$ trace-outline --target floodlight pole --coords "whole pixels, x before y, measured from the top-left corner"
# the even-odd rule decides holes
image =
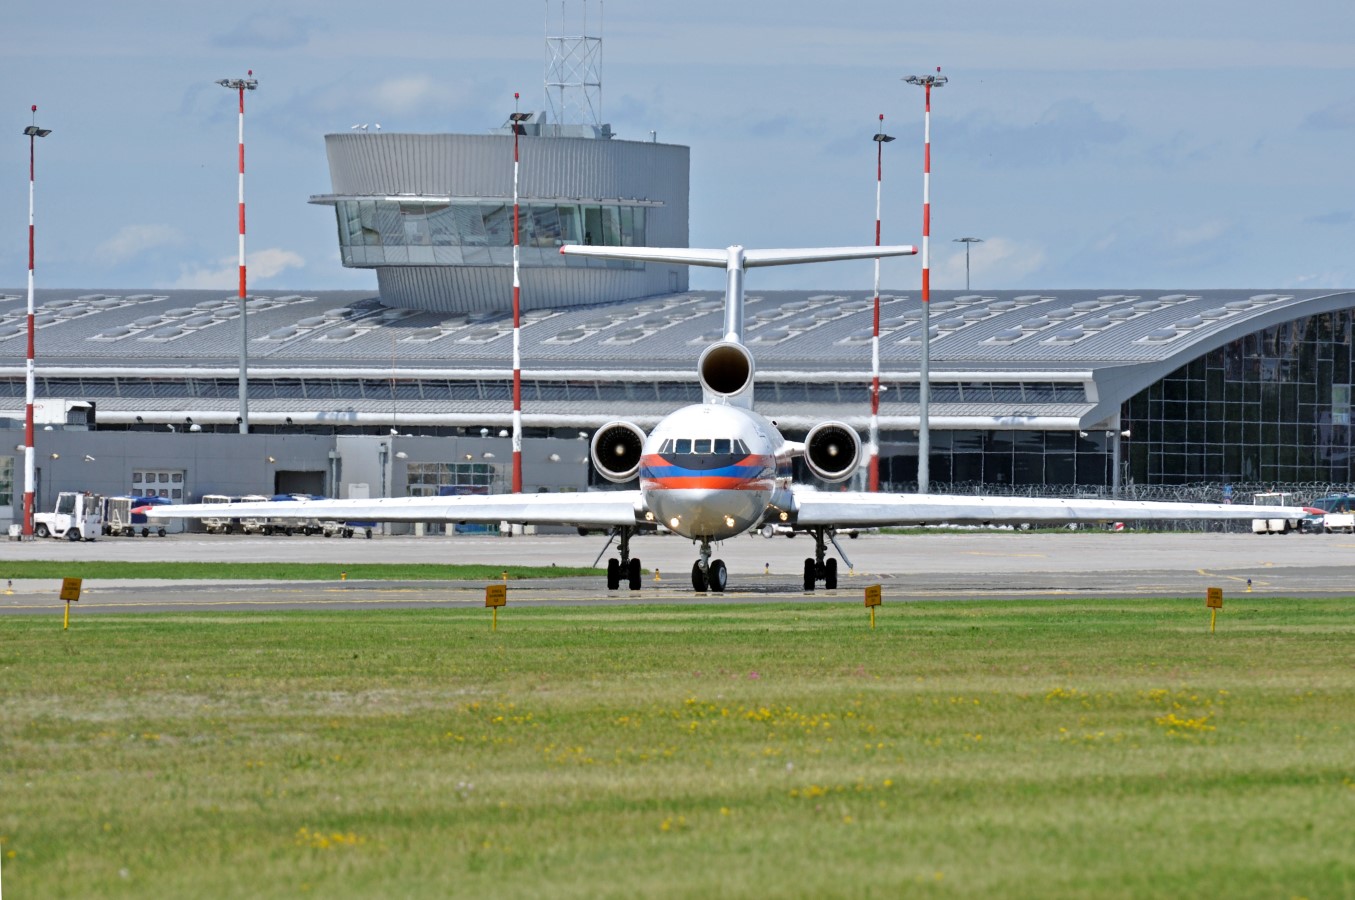
[[[250,70],[246,79],[220,79],[216,83],[238,92],[239,98],[238,135],[238,210],[239,236],[238,241],[240,342],[239,365],[239,429],[241,434],[247,434],[249,430],[248,397],[248,336],[246,315],[247,287],[245,248],[246,220],[245,213],[245,148],[244,139],[245,91],[257,89],[257,81]]]
[[[908,76],[903,79],[908,83],[923,86],[925,91],[923,211],[922,234],[922,345],[919,387],[918,494],[929,494],[929,471],[930,443],[929,424],[930,378],[929,244],[930,222],[930,164],[931,160],[930,131],[931,92],[933,87],[940,87],[949,80],[940,74],[940,66],[936,73],[923,76]]]
[[[876,493],[879,489],[879,450],[880,442],[878,414],[879,410],[880,378],[879,332],[880,326],[880,258],[876,257],[874,263],[872,350],[872,369],[871,412],[869,430],[868,490]],[[877,144],[877,177],[875,235],[875,247],[881,246],[881,212],[882,150],[883,144],[892,141],[893,137],[883,133],[883,114],[879,114],[878,131],[872,138]]]
[[[52,131],[36,125],[36,105],[32,105],[33,124],[25,128],[23,133],[30,138],[27,304],[27,324],[25,434],[24,486],[22,535],[26,540],[33,536],[33,520],[36,477],[36,461],[34,441],[35,367],[35,321],[34,288],[35,235],[34,214],[35,152],[36,138],[48,136]]]
[[[513,136],[513,212],[512,291],[513,325],[512,356],[513,371],[512,456],[512,475],[511,492],[522,493],[522,430],[520,328],[521,324],[520,295],[520,271],[519,152],[519,135],[525,131],[523,124],[532,114],[518,112],[519,93],[515,92],[515,109],[510,119]]]
[[[966,274],[966,283],[965,287],[966,291],[970,291],[970,245],[977,243],[983,242],[983,239],[972,237],[953,238],[953,242],[959,242],[965,244]]]

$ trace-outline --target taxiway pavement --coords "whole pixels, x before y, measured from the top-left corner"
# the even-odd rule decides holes
[[[729,588],[725,594],[694,594],[689,577],[697,546],[673,535],[636,538],[631,547],[648,571],[641,590],[607,592],[599,577],[511,580],[509,602],[532,604],[755,602],[859,602],[866,585],[882,584],[887,601],[1201,596],[1209,586],[1223,587],[1227,595],[1355,597],[1355,537],[1340,535],[1273,535],[1206,533],[1031,533],[966,531],[915,535],[866,534],[856,540],[838,539],[852,565],[841,564],[838,589],[804,592],[800,579],[802,560],[814,550],[810,537],[743,537],[722,543],[715,552],[730,568]],[[110,538],[84,544],[50,540],[0,543],[0,614],[42,613],[60,608],[58,579],[13,579],[4,571],[7,561],[26,559],[243,562],[298,561],[334,564],[333,578],[323,581],[193,581],[86,579],[78,612],[179,612],[195,610],[311,609],[482,605],[485,582],[431,581],[391,582],[345,580],[344,567],[356,563],[481,563],[496,566],[590,565],[607,540],[600,536],[489,536],[340,538],[182,535],[159,538]]]

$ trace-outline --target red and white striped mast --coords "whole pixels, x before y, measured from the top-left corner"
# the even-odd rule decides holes
[[[248,335],[246,317],[247,283],[245,249],[246,220],[245,213],[245,159],[244,126],[245,109],[244,96],[246,90],[255,90],[258,84],[250,69],[245,79],[220,79],[216,83],[238,92],[239,98],[238,131],[238,223],[239,227],[238,246],[239,283],[238,291],[241,340],[239,359],[239,429],[242,434],[249,432],[248,397]]]
[[[33,124],[25,128],[23,133],[30,137],[27,300],[27,332],[24,484],[22,534],[24,538],[32,538],[36,471],[34,439],[35,368],[35,321],[34,288],[35,235],[34,212],[35,154],[35,138],[48,136],[52,131],[36,125],[36,105],[32,105]]]
[[[510,119],[513,136],[513,243],[512,262],[513,266],[512,285],[513,329],[512,352],[513,376],[512,451],[512,493],[522,493],[522,424],[521,401],[520,308],[520,223],[519,200],[519,135],[525,132],[523,124],[532,114],[518,112],[519,93],[515,92],[515,110]]]
[[[937,73],[923,76],[908,76],[904,79],[907,83],[924,86],[925,92],[923,210],[922,233],[922,279],[921,283],[922,301],[922,345],[919,387],[918,494],[929,494],[929,469],[930,443],[929,424],[930,376],[929,245],[930,223],[930,173],[931,169],[930,128],[931,88],[943,86],[948,80],[937,67]]]
[[[880,321],[880,258],[876,256],[874,264],[874,301],[872,343],[872,371],[871,412],[869,430],[869,442],[868,489],[872,492],[879,491],[879,446],[880,442],[878,417],[879,407],[880,381],[879,331]],[[879,114],[879,127],[873,139],[877,144],[877,177],[875,235],[875,247],[881,246],[881,197],[882,175],[882,148],[884,143],[892,141],[893,137],[883,133],[883,114]]]

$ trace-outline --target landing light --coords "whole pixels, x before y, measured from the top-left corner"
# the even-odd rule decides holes
[[[669,524],[671,528],[675,530],[678,528],[680,521],[680,517],[674,517],[670,519]]]
[[[726,527],[733,528],[735,525],[735,519],[731,516],[726,516],[724,522],[725,520]]]

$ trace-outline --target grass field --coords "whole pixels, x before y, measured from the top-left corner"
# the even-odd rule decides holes
[[[885,605],[873,632],[861,605],[507,608],[492,633],[486,609],[82,617],[64,634],[57,617],[7,617],[0,625],[0,847],[8,896],[532,896],[1334,897],[1355,895],[1355,633],[1348,601],[1229,600],[1212,637],[1201,600]]]
[[[536,566],[497,566],[474,564],[399,563],[350,563],[266,562],[256,563],[163,561],[159,562],[25,560],[0,561],[0,579],[72,578],[95,579],[158,579],[181,580],[199,579],[270,580],[338,580],[342,577],[354,580],[474,580],[497,579],[506,571],[510,580],[583,575],[601,575],[605,570],[583,567]]]

